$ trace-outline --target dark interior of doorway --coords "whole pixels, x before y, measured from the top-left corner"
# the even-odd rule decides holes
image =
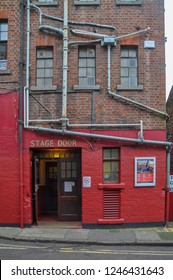
[[[33,177],[33,224],[40,225],[49,225],[51,226],[58,222],[68,222],[67,227],[71,224],[71,226],[80,227],[81,215],[81,174],[80,170],[81,168],[80,164],[81,160],[81,154],[80,150],[63,149],[55,150],[41,150],[33,151],[33,173],[32,171]],[[73,195],[77,195],[78,202],[77,207],[73,205],[74,203],[70,197],[71,193]],[[71,187],[71,191],[69,183],[71,182],[75,184]],[[64,192],[64,186],[66,186],[66,192]]]

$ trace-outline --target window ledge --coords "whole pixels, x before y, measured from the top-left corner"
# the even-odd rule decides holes
[[[120,219],[98,219],[98,224],[120,224],[124,223],[124,219],[122,218],[118,218]]]
[[[117,0],[116,3],[116,5],[142,5],[142,0],[132,1],[134,0],[129,1],[123,0]]]
[[[125,187],[125,183],[108,183],[110,184],[106,183],[102,183],[98,184],[98,189],[108,189],[106,190],[111,189],[124,189]]]
[[[74,90],[100,90],[100,85],[86,86],[75,85],[73,86]]]
[[[142,91],[143,89],[143,85],[133,86],[127,86],[117,85],[117,90],[122,90],[133,91],[137,90],[135,91]]]
[[[31,2],[35,5],[40,6],[57,6],[59,3],[59,1],[49,2],[44,2],[46,3],[43,2],[35,1]]]
[[[86,1],[74,0],[74,5],[99,5],[100,4],[100,0],[92,1]]]
[[[0,75],[7,75],[11,74],[11,70],[9,69],[5,69],[7,70],[0,70]]]
[[[57,90],[57,86],[51,86],[45,87],[31,86],[30,90],[31,88],[31,91],[41,92],[45,92],[56,91]]]

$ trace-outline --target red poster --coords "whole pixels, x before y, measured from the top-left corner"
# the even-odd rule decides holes
[[[135,161],[135,185],[138,186],[154,186],[155,184],[155,158],[136,158]]]

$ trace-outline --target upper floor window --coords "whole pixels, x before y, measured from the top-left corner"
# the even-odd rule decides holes
[[[142,0],[116,0],[116,4],[119,5],[141,5],[142,4]]]
[[[7,51],[8,35],[8,25],[7,21],[0,21],[0,70],[7,70]]]
[[[138,85],[138,65],[137,52],[137,48],[135,47],[121,47],[121,85],[123,86],[130,87],[134,87]]]
[[[104,148],[103,151],[103,178],[104,182],[119,182],[120,164],[120,155],[119,148]]]
[[[100,4],[100,0],[74,0],[74,5],[99,5]]]
[[[37,51],[37,72],[36,76],[37,86],[38,87],[52,86],[53,82],[53,48],[38,48]]]
[[[79,49],[79,59],[78,63],[79,67],[78,72],[79,70],[79,85],[85,87],[86,85],[86,87],[95,85],[95,80],[96,80],[95,76],[96,68],[95,70],[96,64],[96,55],[95,48],[89,47],[82,47],[80,48]]]

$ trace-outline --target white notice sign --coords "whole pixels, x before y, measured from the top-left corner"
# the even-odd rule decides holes
[[[91,187],[91,177],[89,176],[84,176],[83,179],[83,187]]]
[[[64,192],[72,192],[72,187],[74,186],[74,182],[64,182]]]

